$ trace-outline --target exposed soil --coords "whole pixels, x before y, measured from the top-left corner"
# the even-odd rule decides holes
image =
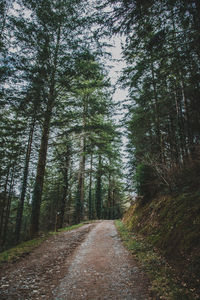
[[[47,299],[45,300],[53,299],[80,300],[78,299],[93,300],[113,299],[120,300],[126,299],[131,300],[150,299],[148,292],[148,280],[140,269],[127,250],[123,247],[114,225],[113,221],[103,221],[96,224],[89,224],[69,232],[64,232],[49,239],[27,256],[13,264],[3,268],[0,272],[1,277],[0,284],[0,299],[4,300]]]
[[[0,271],[0,300],[25,300],[52,299],[52,292],[56,287],[61,279],[66,275],[71,256],[75,250],[85,238],[88,233],[96,224],[89,224],[74,230],[60,233],[51,237],[31,253],[14,264],[6,264]]]

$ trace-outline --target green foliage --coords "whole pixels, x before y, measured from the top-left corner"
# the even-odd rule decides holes
[[[163,186],[170,191],[174,188],[170,178],[175,178],[172,171],[183,169],[190,160],[198,160],[199,154],[200,110],[198,105],[199,93],[199,80],[200,46],[196,42],[195,36],[200,29],[199,22],[200,7],[198,1],[146,1],[123,1],[114,1],[108,0],[101,6],[109,8],[109,12],[104,15],[106,25],[114,32],[126,33],[126,42],[123,48],[123,53],[127,66],[124,70],[120,80],[121,84],[129,90],[129,102],[127,106],[128,112],[125,119],[125,123],[127,127],[129,162],[129,166],[131,175],[141,164],[145,163],[152,167],[156,173],[159,192],[163,192]],[[149,188],[150,196],[154,194],[154,187],[152,183],[152,192]],[[181,182],[178,188],[180,192]],[[149,157],[149,162],[145,159]]]
[[[141,202],[144,204],[150,201],[155,196],[156,190],[156,178],[155,173],[152,167],[143,163],[142,163],[137,166],[136,171],[135,178],[136,182],[137,192],[139,196],[142,196]]]
[[[26,255],[27,255],[37,247],[48,237],[46,236],[45,236],[41,238],[37,238],[20,244],[16,247],[10,249],[1,253],[0,256],[0,264],[9,262],[13,262],[22,257]]]
[[[22,240],[26,240],[40,231],[47,231],[64,227],[68,224],[73,223],[73,215],[78,223],[82,219],[101,217],[114,218],[121,216],[123,208],[123,193],[120,153],[120,136],[118,128],[113,120],[115,106],[112,102],[112,92],[107,70],[103,63],[103,48],[106,44],[101,42],[95,29],[94,35],[91,29],[96,20],[91,18],[92,11],[90,1],[46,0],[37,1],[33,0],[14,0],[1,2],[0,45],[0,55],[3,63],[0,72],[1,85],[0,100],[4,107],[1,112],[0,139],[1,148],[0,156],[0,240],[2,248],[6,249]],[[98,167],[98,158],[101,154],[102,161]],[[93,160],[89,167],[91,155]]]
[[[82,223],[76,224],[74,225],[59,229],[58,232],[59,234],[59,232],[68,231],[79,228],[86,224],[87,223],[91,223],[89,222],[84,222]]]

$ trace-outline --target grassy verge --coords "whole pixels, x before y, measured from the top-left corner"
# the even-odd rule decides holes
[[[31,251],[37,247],[45,240],[46,240],[49,235],[45,235],[44,237],[35,238],[35,239],[21,243],[15,247],[12,248],[1,253],[0,256],[0,266],[4,263],[14,262],[20,258],[21,257],[23,257],[30,253]]]
[[[56,232],[50,232],[46,234],[45,234],[41,237],[36,238],[25,242],[21,243],[15,247],[12,248],[1,253],[0,254],[0,266],[4,263],[10,263],[14,262],[20,258],[25,256],[27,255],[36,248],[40,245],[49,237],[53,235],[58,234],[61,232],[68,231],[79,228],[80,227],[86,224],[85,223],[85,222],[82,223],[70,226],[60,229]]]
[[[126,247],[132,254],[140,263],[149,277],[151,285],[150,291],[153,299],[179,300],[184,300],[199,299],[197,295],[190,290],[186,288],[179,278],[175,274],[172,268],[166,261],[157,251],[152,244],[148,243],[143,237],[136,235],[129,231],[121,221],[117,220],[115,223],[118,231]]]
[[[57,233],[56,231],[52,232],[49,233],[51,234],[55,235],[53,234],[59,234],[61,232],[68,231],[79,228],[80,227],[81,227],[86,224],[86,222],[82,222],[84,223],[81,223],[74,225],[59,229],[58,229]]]

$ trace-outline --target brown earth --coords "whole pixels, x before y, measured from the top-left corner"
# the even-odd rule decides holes
[[[148,280],[138,266],[129,253],[122,244],[118,235],[113,221],[103,221],[98,223],[85,225],[82,227],[68,232],[64,232],[50,238],[30,254],[14,264],[4,266],[0,272],[0,299],[5,300],[33,300],[48,299],[60,300],[64,299],[69,300],[80,300],[78,299],[93,300],[113,299],[120,300],[145,300],[150,299],[148,291]]]

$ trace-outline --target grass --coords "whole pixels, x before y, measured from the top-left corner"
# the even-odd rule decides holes
[[[55,234],[59,234],[60,232],[69,231],[75,229],[76,229],[83,226],[84,225],[88,223],[85,222],[84,222],[74,225],[59,229],[57,230],[59,231],[54,231],[49,233],[53,235]]]
[[[172,268],[167,262],[158,252],[151,243],[147,242],[147,240],[143,237],[132,233],[121,221],[117,220],[115,223],[118,231],[127,249],[131,252],[133,256],[142,266],[149,278],[151,287],[150,288],[151,295],[153,299],[178,300],[184,300],[199,299],[197,295],[193,291],[188,289],[182,281],[178,278],[176,274]]]
[[[46,233],[48,234],[43,234],[43,236],[24,242],[21,243],[15,247],[12,248],[1,253],[0,254],[0,266],[5,263],[12,263],[18,260],[18,259],[27,255],[40,245],[48,238],[53,235],[58,234],[65,231],[69,231],[81,227],[87,223],[88,222],[84,222],[74,225],[70,226],[60,229],[56,232],[57,231],[51,232]]]
[[[45,235],[44,237],[35,238],[35,239],[21,243],[15,247],[12,248],[1,253],[0,256],[0,266],[4,263],[13,262],[17,260],[21,257],[23,257],[27,255],[34,249],[40,245],[44,240],[46,240],[49,235]]]

